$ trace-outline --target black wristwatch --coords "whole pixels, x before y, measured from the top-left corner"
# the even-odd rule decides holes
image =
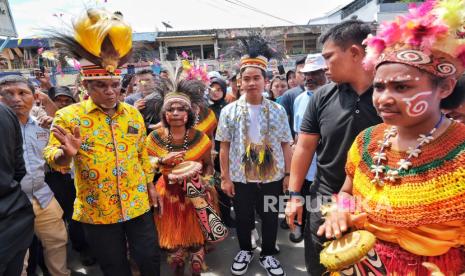
[[[298,196],[300,197],[301,195],[301,193],[296,191],[289,191],[289,194],[290,198]]]

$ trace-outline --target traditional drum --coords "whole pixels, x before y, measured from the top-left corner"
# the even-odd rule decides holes
[[[200,175],[202,168],[201,163],[193,161],[185,161],[174,167],[168,176],[169,184],[178,184],[183,185],[183,188],[186,192],[186,196],[192,203],[195,208],[197,216],[203,232],[207,240],[211,242],[215,242],[223,240],[227,236],[228,231],[221,219],[206,198],[207,198],[205,186]]]
[[[341,275],[386,275],[386,270],[383,264],[373,248],[375,244],[376,240],[375,236],[370,232],[363,230],[359,230],[347,234],[337,240],[329,241],[324,244],[324,248],[320,254],[320,262],[331,272],[337,272]]]

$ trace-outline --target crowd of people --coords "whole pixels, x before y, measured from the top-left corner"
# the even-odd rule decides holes
[[[230,266],[231,275],[245,275],[255,255],[259,230],[261,234],[261,248],[258,261],[269,276],[287,275],[276,255],[281,251],[277,243],[278,228],[289,229],[289,239],[296,244],[304,240],[306,269],[309,275],[322,275],[328,271],[340,275],[457,275],[465,273],[465,80],[463,74],[465,67],[465,7],[460,0],[430,0],[394,21],[383,23],[375,37],[371,26],[357,20],[347,20],[330,28],[319,39],[322,51],[297,59],[294,68],[286,73],[269,70],[268,61],[278,54],[265,38],[255,34],[240,39],[241,56],[237,72],[223,75],[217,72],[208,73],[197,64],[184,60],[181,66],[164,65],[157,74],[149,69],[139,69],[133,74],[122,75],[122,69],[132,53],[131,28],[119,14],[91,8],[74,23],[73,33],[55,33],[60,51],[79,61],[81,70],[76,87],[52,86],[47,74],[41,76],[39,87],[23,76],[10,75],[0,78],[0,131],[3,135],[0,145],[0,276],[34,275],[37,266],[50,275],[72,275],[68,265],[68,238],[84,266],[98,264],[104,275],[184,275],[187,266],[192,275],[199,275],[207,269],[205,254],[218,254],[214,250],[234,230],[238,241],[238,253],[222,265]],[[364,229],[377,239],[371,254],[348,263],[343,261],[346,250],[363,251],[367,245],[359,244]],[[172,271],[160,272],[162,250]],[[347,237],[347,232],[358,238],[339,243],[340,248],[327,249]],[[285,210],[274,209],[282,199],[286,199]],[[336,255],[333,266],[328,266],[330,254]],[[262,228],[255,229],[256,214]],[[285,219],[279,222],[279,212],[285,213]]]

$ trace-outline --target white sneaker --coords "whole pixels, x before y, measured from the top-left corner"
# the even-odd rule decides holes
[[[249,264],[253,258],[253,251],[248,251],[242,250],[238,252],[233,261],[233,263],[231,267],[231,273],[234,275],[242,275],[246,273]]]
[[[271,256],[263,256],[259,258],[259,261],[262,267],[267,271],[267,275],[270,276],[285,276],[286,274],[282,268],[279,261],[277,259],[270,255]]]
[[[251,232],[251,240],[252,248],[254,251],[257,247],[257,242],[259,239],[260,238],[258,232],[256,228],[254,228]]]

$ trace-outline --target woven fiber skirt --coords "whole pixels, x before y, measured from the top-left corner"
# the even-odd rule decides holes
[[[383,241],[378,239],[376,244],[375,249],[388,271],[388,275],[411,276],[425,276],[431,274],[429,270],[422,265],[422,263],[426,262],[434,264],[446,275],[459,275],[465,271],[465,253],[462,249],[456,248],[452,248],[445,254],[438,256],[421,256],[413,254],[403,249],[396,244]]]

